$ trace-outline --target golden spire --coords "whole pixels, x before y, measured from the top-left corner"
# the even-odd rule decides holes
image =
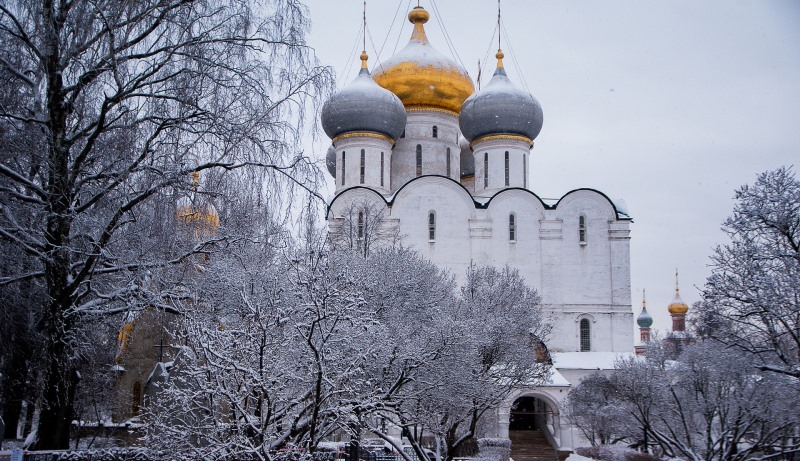
[[[679,275],[678,270],[676,267],[675,278],[675,289],[676,297],[678,297],[680,293],[679,292]]]
[[[416,40],[422,43],[428,43],[428,41],[423,25],[429,20],[430,16],[428,12],[421,6],[417,6],[412,9],[408,16],[409,21],[414,24],[414,30],[411,39]]]
[[[645,289],[642,290],[643,294],[642,301],[642,305],[643,309],[646,309],[646,298]]]
[[[361,63],[361,69],[367,69],[367,64],[368,56],[365,50],[361,53],[360,57]]]
[[[504,66],[503,62],[504,54],[501,49],[498,49],[498,52],[496,53],[496,57],[498,61],[497,64],[497,68],[503,68]]]

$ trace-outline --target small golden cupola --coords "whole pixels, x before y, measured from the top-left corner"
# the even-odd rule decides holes
[[[676,268],[675,293],[675,295],[671,303],[668,307],[668,310],[671,315],[684,315],[688,312],[689,306],[683,302],[680,296],[679,286],[678,279],[678,272]]]
[[[464,102],[475,90],[472,80],[462,67],[436,50],[430,45],[423,26],[430,18],[429,14],[422,6],[416,6],[407,17],[414,27],[410,41],[405,48],[374,69],[373,78],[376,83],[397,95],[407,110],[438,110],[458,115]]]
[[[199,183],[199,172],[194,171],[192,177],[192,191],[188,196],[184,196],[178,199],[176,206],[176,212],[179,223],[184,223],[187,232],[196,238],[205,238],[212,237],[216,235],[220,225],[220,220],[219,215],[215,207],[200,194],[198,193]]]

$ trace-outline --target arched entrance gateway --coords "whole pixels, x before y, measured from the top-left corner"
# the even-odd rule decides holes
[[[546,401],[533,395],[526,395],[516,398],[510,408],[508,418],[508,436],[512,443],[511,450],[511,455],[514,461],[539,460],[558,460],[556,448],[558,444],[555,432],[559,426],[557,408]]]

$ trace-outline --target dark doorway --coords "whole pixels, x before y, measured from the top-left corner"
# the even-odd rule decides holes
[[[510,414],[509,430],[515,431],[518,430],[544,430],[546,426],[548,408],[546,402],[534,397],[521,397],[513,403]]]

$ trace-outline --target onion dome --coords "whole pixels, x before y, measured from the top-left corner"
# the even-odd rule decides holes
[[[336,176],[336,153],[335,148],[332,144],[328,149],[326,155],[326,165],[327,169],[331,175],[335,178]]]
[[[456,114],[460,111],[463,103],[474,91],[473,81],[462,67],[436,50],[430,45],[423,26],[431,16],[422,6],[416,6],[407,17],[414,27],[410,41],[405,48],[378,66],[374,78],[377,83],[397,95],[407,109],[441,110]]]
[[[650,328],[653,323],[653,319],[651,315],[647,312],[646,305],[646,301],[643,290],[642,310],[640,314],[637,318],[637,323],[640,328]]]
[[[199,181],[199,172],[193,172],[193,190],[189,196],[184,196],[178,199],[176,206],[176,212],[178,220],[191,226],[193,234],[197,237],[207,237],[215,235],[219,227],[220,223],[219,215],[215,207],[197,192]]]
[[[362,64],[360,72],[354,81],[344,88],[333,95],[323,106],[321,116],[322,126],[326,134],[332,139],[348,133],[357,133],[368,136],[372,134],[384,135],[394,141],[400,136],[405,128],[406,120],[406,115],[402,102],[395,95],[376,84],[370,75],[366,64],[368,57],[366,52],[362,52],[361,57]]]
[[[676,269],[676,279],[675,296],[672,301],[670,305],[668,306],[668,310],[671,315],[683,315],[687,313],[689,308],[688,305],[683,302],[680,296],[678,281],[678,272]]]
[[[479,138],[489,135],[504,135],[521,136],[530,141],[534,140],[541,130],[543,123],[543,113],[539,102],[530,94],[516,87],[508,78],[503,65],[503,52],[499,49],[496,57],[498,61],[497,68],[490,82],[482,89],[470,97],[464,102],[459,119],[460,128],[464,136],[471,142]]]

